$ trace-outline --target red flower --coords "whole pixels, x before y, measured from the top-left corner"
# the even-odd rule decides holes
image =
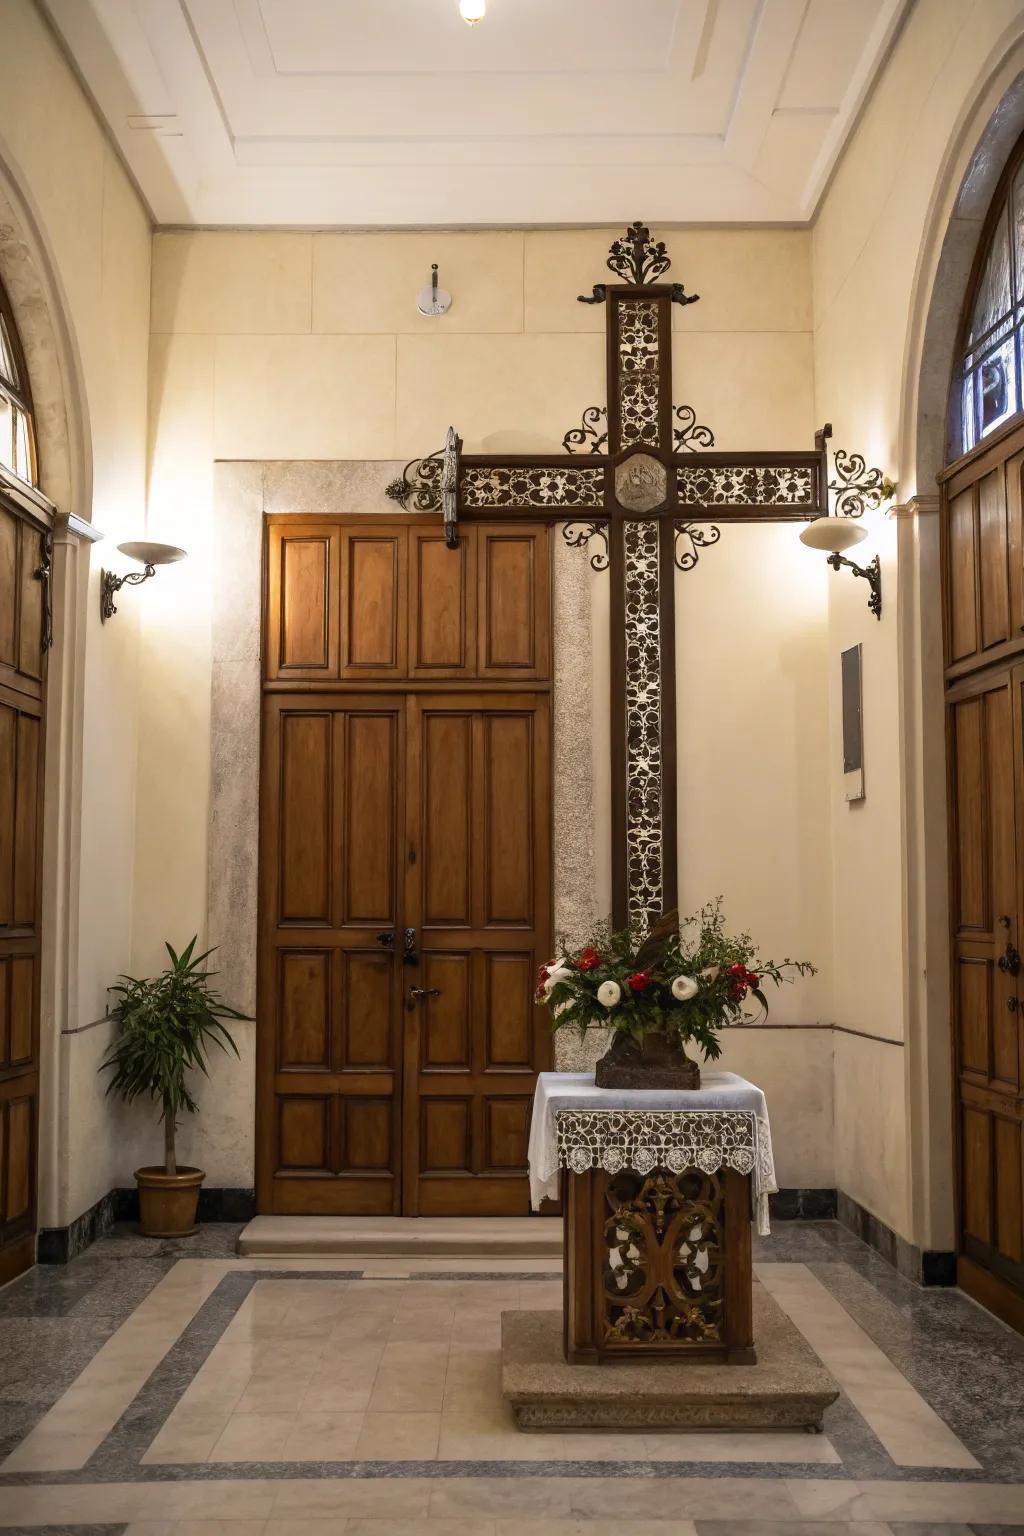
[[[588,972],[598,967],[600,963],[600,956],[597,950],[592,946],[587,946],[582,952],[577,962],[578,969],[582,971]]]
[[[748,971],[746,979],[748,986],[755,988],[759,986],[761,978],[757,973],[749,972]]]
[[[545,983],[549,976],[550,972],[549,968],[546,964],[542,964],[539,969],[538,974],[538,985],[541,986]]]
[[[639,971],[628,978],[628,986],[632,992],[642,992],[650,985],[651,979],[650,974],[643,971]]]
[[[740,977],[746,975],[746,968],[743,963],[737,962],[729,967],[729,973],[734,976]]]

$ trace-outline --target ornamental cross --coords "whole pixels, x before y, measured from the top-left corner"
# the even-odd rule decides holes
[[[836,515],[856,516],[881,504],[887,481],[858,454],[834,454],[835,480],[828,481],[828,425],[815,435],[813,450],[755,453],[715,452],[713,435],[689,406],[671,405],[671,306],[698,302],[681,284],[658,281],[671,265],[664,243],[652,241],[647,227],[636,222],[611,246],[606,266],[621,281],[598,284],[578,302],[606,305],[607,407],[591,406],[563,439],[564,454],[467,456],[453,427],[442,450],[407,466],[402,478],[388,486],[388,495],[408,508],[443,513],[447,543],[458,548],[458,521],[518,516],[562,525],[562,537],[575,548],[599,541],[589,559],[593,569],[609,571],[612,759],[612,923],[642,931],[677,903],[674,566],[686,572],[697,564],[700,550],[719,542],[722,524],[766,521],[809,521],[828,514],[830,490],[834,491]]]

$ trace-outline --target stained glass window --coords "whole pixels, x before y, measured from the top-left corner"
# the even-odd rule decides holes
[[[21,350],[11,311],[5,294],[0,287],[0,466],[32,485],[36,485],[36,462],[31,399]]]

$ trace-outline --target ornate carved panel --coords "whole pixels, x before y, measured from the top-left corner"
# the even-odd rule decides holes
[[[804,506],[813,511],[817,504],[816,476],[810,466],[706,466],[698,462],[677,466],[676,473],[678,501],[683,506],[719,505],[741,507]]]
[[[725,1292],[723,1262],[724,1196],[718,1175],[692,1170],[676,1174],[659,1168],[646,1176],[625,1170],[609,1181],[604,1195],[608,1214],[604,1222],[603,1305],[604,1344],[670,1344],[686,1341],[719,1345],[723,1341]]]
[[[644,925],[663,911],[664,883],[662,824],[663,770],[661,703],[661,649],[659,527],[655,521],[627,521],[623,527],[624,558],[625,686],[625,817],[628,921]]]
[[[528,465],[522,467],[497,465],[493,467],[463,467],[460,476],[460,502],[465,509],[505,508],[529,508],[602,506],[604,496],[604,470],[599,468]]]
[[[618,328],[618,381],[621,448],[636,445],[655,447],[659,446],[659,395],[660,391],[659,308],[656,301],[648,299],[621,300],[616,308]]]

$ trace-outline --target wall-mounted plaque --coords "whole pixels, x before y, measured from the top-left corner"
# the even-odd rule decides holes
[[[845,797],[847,801],[859,801],[865,797],[863,755],[862,691],[862,648],[859,644],[841,652],[843,761]]]

